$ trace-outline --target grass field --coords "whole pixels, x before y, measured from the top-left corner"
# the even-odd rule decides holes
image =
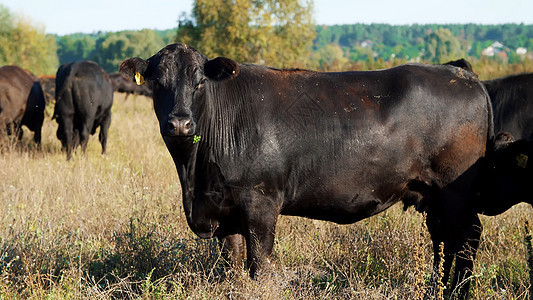
[[[175,167],[162,141],[150,99],[142,97],[124,99],[124,95],[116,94],[106,156],[99,155],[101,149],[96,135],[91,137],[86,156],[76,153],[68,163],[55,134],[58,125],[47,116],[44,125],[42,148],[39,152],[31,141],[32,135],[27,130],[21,144],[2,147],[0,151],[0,299],[87,299],[129,298],[184,299],[416,299],[423,294],[425,285],[430,277],[432,257],[431,243],[421,215],[411,209],[404,212],[399,204],[376,216],[351,225],[342,225],[293,217],[280,217],[274,251],[272,270],[259,281],[252,281],[244,274],[234,271],[220,256],[215,240],[200,240],[188,229],[181,205],[181,192]],[[482,217],[484,231],[475,266],[471,291],[471,299],[528,299],[530,282],[525,239],[525,220],[533,221],[533,209],[528,205],[522,204],[497,217]]]

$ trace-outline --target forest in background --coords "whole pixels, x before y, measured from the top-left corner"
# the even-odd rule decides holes
[[[257,63],[275,67],[296,67],[327,71],[364,70],[384,68],[408,62],[441,63],[461,58],[468,58],[480,75],[493,76],[509,73],[532,71],[530,61],[533,61],[533,25],[519,24],[485,25],[474,24],[420,25],[357,24],[328,26],[311,24],[308,18],[300,22],[306,26],[311,25],[311,32],[305,34],[306,41],[296,40],[294,21],[285,8],[283,17],[276,11],[267,12],[277,18],[279,25],[264,26],[268,33],[261,32],[260,28],[242,28],[242,24],[227,23],[235,18],[236,10],[218,11],[215,34],[209,32],[209,23],[212,18],[213,8],[203,12],[200,7],[194,9],[192,17],[181,16],[177,28],[159,31],[146,29],[135,31],[80,33],[59,36],[45,34],[43,26],[36,25],[29,19],[12,14],[8,9],[0,5],[0,65],[11,64],[19,65],[39,75],[54,74],[60,64],[86,59],[96,61],[108,72],[116,72],[119,64],[123,59],[136,56],[147,59],[169,43],[186,41],[210,57],[225,55],[241,62]],[[224,47],[212,47],[219,35],[222,22],[229,28],[238,28],[233,35],[222,37]],[[244,16],[240,22],[247,25],[255,16]],[[299,43],[299,48],[310,48],[305,51],[295,52],[293,43]],[[272,38],[285,33],[285,40]],[[263,6],[255,14],[264,13]],[[302,12],[310,7],[298,7]],[[246,35],[241,34],[248,29]]]
[[[376,69],[413,61],[431,63],[441,63],[461,58],[466,58],[479,68],[488,65],[504,68],[514,64],[529,64],[533,50],[533,25],[517,24],[492,25],[460,24],[439,25],[435,24],[419,25],[354,24],[352,25],[316,26],[316,35],[307,67],[325,71],[360,70]],[[165,45],[176,41],[176,28],[163,31],[146,30],[56,36],[58,56],[60,63],[83,59],[90,59],[98,62],[109,72],[114,72],[122,59],[133,56],[148,58]],[[482,55],[483,50],[492,48],[492,52],[486,51],[493,56]]]

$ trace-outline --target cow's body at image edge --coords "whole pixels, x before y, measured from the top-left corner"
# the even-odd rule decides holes
[[[238,64],[223,57],[210,61],[191,47],[178,44],[168,46],[148,60],[131,59],[121,63],[121,73],[132,79],[136,71],[153,85],[155,111],[160,123],[161,133],[176,165],[183,191],[184,208],[190,228],[201,237],[244,235],[252,276],[272,250],[276,221],[279,214],[295,215],[343,223],[351,223],[378,213],[401,200],[431,214],[431,232],[434,243],[464,244],[479,221],[469,208],[467,187],[471,182],[471,176],[459,176],[468,171],[475,174],[475,162],[484,155],[487,139],[491,132],[491,114],[486,93],[477,79],[455,67],[407,65],[387,70],[367,72],[325,73],[297,70],[278,70],[259,66]],[[453,206],[455,220],[440,210],[447,205]],[[459,250],[450,248],[448,254],[452,255]]]
[[[58,124],[57,136],[67,153],[67,159],[71,158],[73,150],[80,144],[84,153],[89,139],[89,134],[94,134],[97,128],[100,127],[99,139],[102,145],[102,153],[106,152],[107,133],[111,120],[111,108],[113,101],[113,91],[111,83],[107,75],[102,68],[95,63],[90,61],[81,61],[62,65],[58,70],[56,76],[56,102],[54,112],[54,117]]]
[[[522,73],[484,81],[483,82],[491,99],[494,111],[494,129],[496,133],[501,132],[508,132],[513,135],[515,139],[533,139],[533,73]]]
[[[24,125],[34,132],[34,141],[39,145],[41,141],[41,131],[44,118],[45,100],[41,85],[38,80],[32,73],[17,66],[3,66],[0,70],[0,120],[2,126],[7,125],[9,131],[14,130],[19,137],[22,137],[22,131],[21,126]]]
[[[499,134],[495,137],[494,145],[489,146],[488,153],[481,163],[482,169],[475,185],[475,210],[482,214],[491,216],[501,214],[513,206],[521,202],[533,204],[529,191],[529,182],[532,177],[529,171],[531,167],[526,163],[532,153],[531,140],[533,136],[533,73],[520,73],[483,81],[482,82],[487,90],[492,105],[494,118],[494,131]],[[473,73],[472,67],[468,61],[461,59],[460,60],[448,62],[448,64],[460,67]]]

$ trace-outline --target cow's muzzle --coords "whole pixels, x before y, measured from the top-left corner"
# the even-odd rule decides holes
[[[166,136],[192,136],[195,132],[195,123],[191,118],[187,117],[174,117],[167,120],[167,125]]]

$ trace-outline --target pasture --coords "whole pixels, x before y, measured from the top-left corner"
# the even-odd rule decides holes
[[[42,150],[36,149],[27,130],[21,143],[4,145],[0,152],[0,297],[10,299],[29,298],[74,299],[97,298],[256,299],[420,299],[431,275],[432,257],[431,241],[424,225],[424,217],[411,208],[405,211],[400,203],[381,214],[351,225],[342,225],[293,217],[279,217],[271,270],[258,281],[253,281],[241,271],[234,271],[221,256],[215,240],[200,240],[189,230],[181,205],[181,192],[175,167],[162,140],[150,99],[140,96],[125,100],[124,95],[115,93],[111,126],[109,131],[107,155],[101,156],[97,135],[90,138],[86,157],[78,150],[70,162],[66,161],[59,140],[54,136],[58,125],[47,116],[43,127]],[[533,259],[533,250],[527,250],[525,220],[533,221],[533,208],[521,203],[498,217],[482,217],[483,235],[475,266],[470,295],[472,299],[528,299],[530,282],[528,258]]]

